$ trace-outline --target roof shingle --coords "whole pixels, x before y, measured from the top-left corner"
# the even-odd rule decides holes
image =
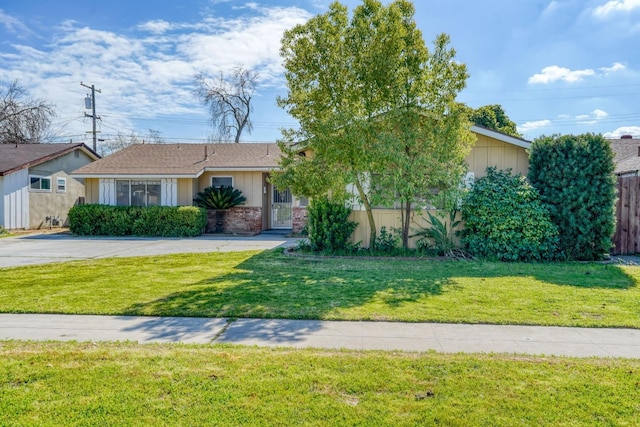
[[[140,175],[151,175],[196,177],[205,170],[225,169],[232,170],[264,170],[278,167],[278,162],[282,153],[276,143],[219,143],[215,144],[134,144],[106,157],[74,171],[73,175],[86,177]]]
[[[85,149],[88,153],[92,153],[95,158],[98,157],[82,143],[64,143],[46,144],[0,144],[0,177],[17,171],[23,169],[37,165],[65,154],[79,148]]]

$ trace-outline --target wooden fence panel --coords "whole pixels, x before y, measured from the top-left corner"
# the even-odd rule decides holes
[[[618,199],[616,205],[616,230],[614,236],[614,245],[613,254],[634,254],[640,252],[640,177],[634,176],[632,177],[619,177],[617,183],[617,191]]]

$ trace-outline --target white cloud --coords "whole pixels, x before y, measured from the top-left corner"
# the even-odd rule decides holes
[[[624,127],[620,127],[615,130],[611,132],[604,133],[603,136],[606,138],[619,138],[623,135],[631,135],[636,138],[640,138],[640,126],[626,126]]]
[[[7,14],[0,8],[0,25],[4,26],[7,31],[11,33],[19,35],[22,33],[30,33],[30,31],[26,25],[20,20],[14,17]]]
[[[610,67],[603,67],[599,69],[605,73],[605,74],[609,74],[618,71],[625,70],[626,66],[620,63],[616,62]]]
[[[162,20],[155,20],[153,21],[149,21],[139,25],[138,28],[143,31],[147,31],[154,34],[162,34],[170,30],[173,26],[169,22]]]
[[[50,43],[41,48],[16,44],[11,45],[13,51],[0,52],[0,80],[10,81],[16,79],[33,94],[54,104],[58,115],[56,127],[65,129],[65,135],[84,135],[89,125],[83,122],[85,89],[80,86],[80,80],[102,90],[96,101],[104,133],[115,133],[114,128],[124,131],[135,130],[134,119],[186,115],[201,121],[206,126],[206,112],[192,92],[194,76],[199,72],[213,76],[240,63],[259,72],[264,83],[271,84],[282,80],[282,67],[279,52],[282,33],[297,24],[305,22],[310,16],[307,11],[294,7],[257,8],[232,19],[205,17],[194,23],[169,22],[161,20],[144,22],[137,27],[142,33],[121,33],[80,26],[75,21],[65,21],[48,35]],[[1,20],[5,15],[0,15],[0,25],[7,22]]]
[[[578,124],[583,125],[590,125],[595,124],[599,121],[605,119],[609,114],[603,110],[597,109],[586,115],[580,115],[574,116]]]
[[[582,80],[583,77],[595,75],[595,71],[591,69],[579,70],[570,70],[570,69],[554,65],[543,68],[541,73],[535,74],[529,78],[528,83],[533,84],[546,84],[560,80],[568,82],[576,82]]]
[[[517,127],[518,132],[523,133],[534,130],[550,126],[553,123],[549,120],[544,120],[534,121],[530,121],[518,126]]]
[[[542,69],[541,73],[535,74],[528,79],[528,84],[546,84],[558,81],[564,81],[570,83],[574,83],[583,80],[583,78],[588,77],[603,76],[626,69],[625,65],[616,62],[610,67],[602,67],[595,71],[594,69],[572,70],[568,68],[555,65],[549,66]]]
[[[636,9],[640,9],[640,0],[611,0],[604,4],[595,8],[593,11],[594,15],[599,18],[604,18],[608,17],[613,14],[620,13],[625,13],[630,12]]]

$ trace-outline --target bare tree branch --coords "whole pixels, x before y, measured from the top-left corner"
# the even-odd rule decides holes
[[[229,141],[233,135],[235,144],[239,142],[241,135],[245,129],[250,134],[253,128],[250,117],[252,111],[251,101],[259,76],[257,72],[247,69],[242,66],[237,66],[232,70],[231,75],[227,77],[221,72],[218,79],[211,83],[201,74],[197,75],[195,79],[196,87],[195,94],[209,107],[212,126],[216,129],[218,138]]]
[[[36,143],[41,141],[49,126],[52,118],[55,114],[52,105],[47,103],[43,100],[30,98],[26,90],[19,85],[16,80],[7,85],[0,83],[0,143]]]

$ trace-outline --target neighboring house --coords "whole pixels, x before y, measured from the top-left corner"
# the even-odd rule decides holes
[[[73,177],[85,179],[87,203],[110,205],[165,206],[180,206],[191,205],[198,192],[210,186],[231,186],[241,191],[246,198],[244,205],[231,209],[225,217],[225,230],[229,232],[257,233],[270,229],[300,229],[305,218],[306,208],[296,209],[300,202],[292,197],[289,191],[280,191],[268,182],[269,173],[278,167],[281,152],[276,143],[219,143],[215,144],[134,144],[96,162],[85,166],[73,172]]]
[[[99,159],[98,155],[82,143],[61,144],[0,144],[0,225],[8,229],[34,229],[65,224],[68,211],[73,205],[82,202],[85,193],[83,180],[70,177],[69,172]]]
[[[527,175],[529,168],[529,150],[531,146],[531,142],[480,126],[472,125],[470,130],[475,134],[477,140],[469,155],[465,159],[468,166],[468,172],[464,182],[472,182],[476,179],[485,176],[487,167],[495,167],[499,169],[511,169],[513,174]],[[351,218],[359,224],[352,237],[353,242],[360,242],[364,248],[369,246],[369,226],[364,206],[355,205]],[[388,230],[401,227],[401,217],[398,209],[373,209],[376,226],[379,230],[383,225]],[[422,217],[415,214],[411,228],[429,227],[429,223]]]
[[[619,139],[609,139],[614,156],[615,172],[617,179],[616,225],[613,241],[614,247],[611,254],[635,254],[640,252],[640,138],[634,138],[630,135],[624,135]]]
[[[624,135],[619,139],[610,139],[610,144],[614,154],[615,174],[619,176],[636,176],[640,175],[640,138],[634,138],[630,135]]]

